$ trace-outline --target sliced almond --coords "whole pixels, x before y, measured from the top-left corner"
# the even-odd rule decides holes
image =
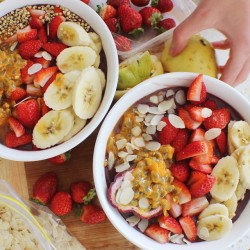
[[[141,232],[144,232],[148,226],[149,222],[147,219],[143,219],[138,223],[138,227]]]
[[[46,51],[43,51],[42,54],[42,56],[45,60],[50,61],[52,60],[52,56]]]
[[[142,131],[140,127],[138,126],[136,126],[131,129],[131,133],[135,136],[139,136],[140,135]]]
[[[34,56],[34,57],[39,58],[43,57],[42,56],[42,52],[44,51],[41,51],[37,52]]]
[[[126,145],[127,141],[124,137],[124,139],[121,139],[117,141],[116,142],[117,149],[120,150],[124,148]]]
[[[131,143],[126,143],[126,149],[128,153],[129,154],[133,154],[134,153],[133,150],[134,148]]]
[[[140,148],[141,147],[145,147],[145,143],[143,137],[137,137],[132,139],[134,140],[130,142],[132,142],[132,145],[136,145],[135,146]]]
[[[161,145],[159,142],[154,141],[150,141],[146,143],[145,148],[148,150],[152,151],[156,151],[160,149]]]
[[[42,65],[40,63],[36,63],[34,64],[30,67],[28,69],[28,74],[31,75],[35,74],[36,73],[42,69]]]
[[[13,43],[10,48],[10,51],[14,51],[18,44],[17,40],[16,42]]]
[[[133,199],[134,195],[134,191],[133,191],[132,187],[127,187],[123,189],[122,188],[121,193],[119,198],[120,204],[124,205],[128,205]]]
[[[131,172],[127,171],[124,176],[123,180],[125,181],[126,180],[130,180],[130,181],[134,179],[134,177]]]
[[[127,162],[125,162],[119,165],[115,166],[116,172],[119,173],[124,171],[130,168],[130,164]]]
[[[185,124],[183,120],[178,116],[174,114],[169,114],[168,118],[170,123],[176,128],[185,128]]]
[[[135,160],[137,157],[137,155],[134,155],[130,154],[132,155],[127,155],[125,159],[128,163],[129,162]]]
[[[221,133],[221,129],[219,128],[212,128],[208,130],[205,132],[204,138],[207,140],[212,140],[219,136]]]
[[[146,114],[147,113],[149,109],[149,105],[144,104],[140,104],[137,106],[137,110],[142,114]]]
[[[132,216],[127,218],[126,220],[129,224],[129,225],[133,227],[137,225],[139,223],[140,219],[141,218],[135,215]]]
[[[182,241],[188,245],[191,245],[192,243],[188,240],[185,238],[181,239],[184,240]]]
[[[173,107],[168,110],[168,114],[175,114],[175,109]]]
[[[111,151],[109,152],[108,161],[108,169],[111,170],[113,168],[115,161],[114,153]]]
[[[156,132],[156,126],[151,125],[146,128],[146,133],[150,135],[154,135]]]
[[[171,236],[170,239],[170,240],[172,243],[183,244],[184,235],[182,234],[175,234]]]
[[[142,135],[145,141],[151,141],[153,139],[152,136],[146,133],[143,133]]]
[[[117,155],[119,156],[117,157],[124,158],[129,154],[127,152],[123,151],[119,151]]]
[[[152,114],[164,114],[165,112],[164,111],[160,111],[159,112],[158,107],[149,107],[149,108],[148,112]]]
[[[165,115],[156,115],[151,119],[150,124],[153,125],[157,126],[158,124],[164,116]]]
[[[143,197],[140,199],[139,198],[139,203],[138,203],[140,208],[145,209],[147,209],[149,206],[149,202],[147,198]]]
[[[158,108],[159,112],[165,112],[171,108],[172,106],[172,99],[168,99],[170,100],[161,101],[163,102],[159,103]]]
[[[212,110],[208,108],[203,108],[201,111],[201,115],[203,118],[207,118],[211,116],[212,114]]]
[[[175,94],[174,90],[170,89],[168,91],[167,89],[166,96],[167,98],[174,95]]]
[[[149,98],[150,102],[154,104],[158,104],[158,96],[154,95]]]
[[[139,123],[143,121],[145,119],[143,117],[137,116],[135,118],[137,123]]]
[[[164,94],[162,94],[158,96],[158,103],[162,102],[164,99]]]
[[[154,116],[154,114],[147,114],[145,118],[145,122],[148,123],[150,123]]]
[[[166,125],[167,124],[163,121],[160,121],[157,126],[157,131],[162,131],[162,130]]]
[[[118,189],[118,191],[116,193],[115,199],[118,204],[120,204],[120,201],[121,189]]]
[[[180,105],[184,105],[186,102],[186,96],[184,90],[178,90],[175,95],[175,99],[178,104]]]

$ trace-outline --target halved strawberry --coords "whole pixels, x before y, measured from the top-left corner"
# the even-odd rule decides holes
[[[47,113],[51,110],[46,104],[43,97],[39,97],[38,99],[37,97],[37,101],[39,105],[41,112],[41,116],[45,115]]]
[[[193,158],[192,158],[189,163],[189,166],[194,170],[199,171],[206,174],[210,174],[211,173],[213,169],[211,165],[209,164],[202,164],[198,162]]]
[[[198,122],[202,122],[206,119],[202,116],[202,110],[205,108],[203,107],[191,105],[187,105],[186,108],[188,110],[190,117],[194,120]]]
[[[178,161],[180,162],[175,162],[171,165],[169,169],[174,177],[178,180],[182,182],[184,182],[189,178],[190,170],[187,161]]]
[[[217,104],[214,100],[208,99],[210,100],[207,100],[203,103],[202,104],[203,107],[206,107],[212,110],[218,109],[217,108]]]
[[[181,215],[182,207],[181,205],[174,201],[171,195],[169,193],[168,195],[167,193],[166,198],[170,204],[170,208],[168,212],[169,212],[172,217],[176,218],[180,216]]]
[[[206,197],[204,196],[201,197],[192,199],[192,200],[184,204],[183,203],[182,210],[182,215],[185,216],[191,216],[191,217],[198,214],[206,208],[209,204],[209,203]]]
[[[58,68],[55,66],[51,66],[53,67],[45,68],[41,69],[40,71],[35,74],[34,81],[34,85],[37,87],[43,87],[52,76],[54,74],[58,71]]]
[[[145,231],[145,233],[146,235],[160,243],[167,243],[169,240],[169,236],[168,238],[169,232],[168,230],[161,227],[157,224],[155,223],[148,226],[148,227]]]
[[[217,164],[220,159],[217,155],[214,154],[211,161],[211,164]]]
[[[26,66],[23,68],[22,68],[20,72],[21,72],[21,76],[22,82],[26,84],[30,84],[32,83],[34,79],[34,75],[30,75],[28,74],[28,70],[34,63],[33,61],[29,60],[28,59]]]
[[[209,175],[209,174],[205,176],[207,177],[201,179],[194,183],[190,186],[190,192],[193,198],[194,197],[200,197],[205,195],[209,193],[212,188],[214,184],[216,179],[215,178],[213,175]]]
[[[24,42],[19,45],[19,53],[23,59],[28,59],[34,56],[39,50],[42,46],[42,42],[39,40],[29,40]]]
[[[198,141],[204,140],[205,136],[205,130],[201,128],[198,128],[194,130],[191,135],[189,139],[189,142]]]
[[[22,88],[17,86],[18,87],[16,87],[12,90],[10,95],[9,98],[10,100],[15,101],[17,102],[21,100],[25,97],[26,97],[27,94],[25,89]]]
[[[199,171],[192,171],[191,173],[188,181],[187,184],[189,187],[195,183],[201,180],[206,178],[206,174],[203,173]]]
[[[43,27],[43,23],[41,19],[36,16],[32,16],[34,17],[31,17],[29,24],[31,27],[31,28],[35,29],[39,29],[38,30],[42,28]]]
[[[158,140],[162,145],[166,145],[171,143],[177,135],[179,130],[179,129],[175,127],[172,125],[167,117],[163,117],[162,120],[162,121],[166,123],[165,127],[160,131],[158,133]]]
[[[33,40],[37,38],[37,29],[32,29],[28,30],[23,29],[19,30],[17,32],[17,39],[19,43],[22,43],[26,41]]]
[[[51,61],[47,60],[43,57],[36,57],[32,58],[33,62],[41,64],[43,68],[48,68],[50,65]]]
[[[181,217],[179,220],[180,225],[181,225],[184,232],[189,241],[194,242],[196,240],[197,236],[197,230],[196,225],[193,219],[189,216],[183,216],[185,217]]]
[[[178,114],[185,124],[185,127],[188,129],[193,130],[198,128],[201,124],[201,122],[198,122],[192,119],[189,113],[186,109],[182,108],[179,108],[178,110]]]
[[[48,40],[47,33],[44,27],[42,27],[42,28],[38,30],[38,36],[39,40],[43,43],[47,43]]]
[[[8,119],[8,122],[10,127],[12,131],[14,131],[16,137],[20,137],[24,135],[26,131],[25,130],[24,126],[16,119],[15,118],[10,116]]]
[[[162,215],[157,218],[159,223],[160,227],[164,228],[175,234],[180,234],[182,233],[182,229],[178,221],[174,218],[168,215],[166,216]]]
[[[51,21],[49,25],[49,38],[51,39],[55,39],[57,38],[57,34],[58,28],[61,23],[65,21],[65,17],[60,15],[56,16],[51,20]]]
[[[41,91],[41,88],[39,87],[34,86],[33,84],[27,84],[26,89],[27,95],[31,96],[32,97],[39,97],[43,95]]]
[[[61,43],[55,42],[50,42],[43,44],[43,48],[52,55],[57,57],[61,52],[62,51],[66,48],[67,48],[67,46]]]
[[[45,16],[46,12],[44,10],[34,9],[29,9],[30,15],[33,17],[37,17],[40,18],[38,17],[43,18]]]
[[[97,12],[103,20],[108,20],[106,19],[117,17],[117,11],[112,5],[106,4],[102,4],[104,5],[97,5]]]
[[[10,131],[9,133],[8,131],[5,137],[5,144],[7,147],[14,148],[25,145],[32,142],[32,135],[30,134],[25,134],[19,137],[17,137],[13,131]]]
[[[220,135],[219,136],[215,138],[216,143],[221,154],[224,155],[227,153],[227,137],[224,131],[222,130]]]
[[[206,91],[206,87],[203,81],[203,75],[201,74],[199,74],[193,81],[190,85],[188,89],[187,96],[187,100],[191,101],[194,104],[199,104],[205,101],[207,93]]]
[[[191,142],[184,147],[183,150],[182,150],[176,154],[176,160],[178,161],[193,157],[195,156],[204,155],[207,153],[208,153],[208,149],[207,142],[205,141],[195,141]]]
[[[191,200],[191,195],[189,190],[185,184],[181,182],[176,179],[174,179],[174,182],[173,180],[172,185],[174,185],[177,191],[178,201],[179,204],[183,204]]]
[[[206,141],[205,139],[204,143],[206,144],[207,148],[206,153],[201,155],[194,156],[193,159],[199,164],[211,164],[212,158],[214,154],[213,145],[214,144],[210,141]]]
[[[186,145],[188,141],[189,135],[188,130],[186,129],[179,129],[179,130],[176,136],[171,143],[171,146],[175,149],[175,153],[176,153],[183,149]]]
[[[44,93],[52,82],[56,79],[56,75],[59,73],[57,72],[53,74],[46,83],[43,87],[41,87],[42,92]]]
[[[231,118],[230,110],[226,108],[220,108],[222,109],[218,109],[214,110],[211,116],[205,119],[205,120],[203,123],[206,129],[208,130],[211,128],[219,128],[224,129],[228,124]]]

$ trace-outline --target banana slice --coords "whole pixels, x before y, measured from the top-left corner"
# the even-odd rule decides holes
[[[218,214],[216,215],[223,215],[227,217],[229,216],[229,212],[227,207],[223,204],[217,203],[213,204],[210,204],[201,212],[199,216],[199,220],[208,216],[214,215]]]
[[[197,224],[197,229],[198,237],[203,240],[210,241],[219,239],[223,237],[231,231],[232,227],[232,220],[230,219],[226,216],[216,214],[218,215],[211,215],[206,217],[199,220]]]
[[[80,75],[80,71],[71,71],[71,72],[64,74],[58,74],[54,82],[50,84],[50,85],[44,94],[44,100],[47,106],[53,109],[54,110],[60,110],[65,109],[71,106],[72,104],[72,89],[77,79]]]
[[[102,96],[102,90],[100,78],[97,72],[94,67],[89,67],[85,69],[84,69],[81,74],[77,82],[74,86],[72,94],[73,99],[73,103],[72,104],[76,115],[83,119],[88,119],[94,116],[101,102]]]
[[[250,189],[250,145],[246,146],[242,153],[240,155],[238,161],[238,165],[240,176],[240,178],[241,182],[246,189]]]
[[[232,134],[232,128],[233,124],[237,121],[230,121],[228,125],[228,150],[229,154],[232,154],[235,150],[236,149],[232,142],[231,136]]]
[[[240,156],[245,149],[246,146],[242,146],[238,148],[239,149],[234,150],[232,154],[230,155],[233,157],[237,160],[238,163],[238,161],[240,157]]]
[[[33,133],[33,141],[34,145],[41,149],[48,148],[60,142],[69,132],[73,127],[74,122],[74,118],[72,113],[68,110],[62,110],[58,111],[56,110],[52,110],[45,114],[38,122],[34,128]]]
[[[82,46],[74,46],[76,47],[72,47],[64,49],[57,57],[57,65],[61,72],[65,73],[76,70],[80,71],[89,66],[91,66],[95,63],[97,56],[96,52],[91,48],[90,47]]]
[[[68,109],[70,110],[73,115],[74,113],[74,122],[73,127],[70,131],[60,142],[61,143],[66,141],[70,139],[71,138],[81,130],[85,125],[87,120],[86,119],[82,119],[80,118],[76,115],[75,114],[73,108]]]
[[[237,186],[235,193],[236,196],[238,201],[241,200],[243,200],[245,196],[246,190],[247,190],[245,186],[242,184],[241,180],[240,180]]]
[[[229,214],[229,218],[232,219],[235,215],[238,204],[238,202],[237,198],[235,194],[233,194],[232,197],[227,200],[228,201],[223,202],[223,203],[228,209]]]
[[[250,144],[250,125],[245,121],[236,121],[233,125],[230,132],[232,132],[231,133],[230,137],[233,144],[236,149],[242,146],[246,146],[246,145]]]
[[[105,88],[106,84],[106,78],[104,73],[101,69],[97,68],[95,68],[95,69],[99,76],[101,84],[102,90]]]
[[[101,60],[100,57],[100,55],[97,55],[96,59],[93,65],[94,67],[99,68]]]
[[[90,47],[95,50],[98,55],[101,52],[102,48],[102,42],[100,36],[96,33],[94,32],[90,32],[88,33],[92,41],[90,44]]]
[[[89,35],[85,30],[83,27],[76,23],[72,22],[63,22],[58,26],[57,36],[59,40],[66,45],[71,46],[78,46],[82,45],[84,46],[88,46],[90,45],[92,41]]]
[[[220,202],[228,200],[232,196],[235,191],[239,181],[239,173],[238,166],[237,162],[234,157],[230,156],[227,156],[220,159],[214,168],[211,174],[215,176],[216,180],[211,190],[210,191],[211,196]]]

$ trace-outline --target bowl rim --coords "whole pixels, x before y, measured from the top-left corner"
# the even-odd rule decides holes
[[[152,249],[165,250],[169,249],[174,250],[183,249],[183,245],[171,244],[160,244],[134,229],[130,226],[128,224],[118,211],[117,209],[112,206],[107,197],[107,188],[104,164],[106,144],[109,136],[115,125],[126,110],[137,101],[141,99],[142,97],[166,87],[183,86],[184,82],[188,85],[199,74],[186,72],[177,72],[175,73],[168,73],[151,78],[141,83],[132,89],[121,98],[120,98],[109,112],[103,122],[98,134],[94,150],[93,163],[93,168],[94,182],[99,200],[108,218],[115,228],[126,238],[135,245],[143,249],[154,250]],[[225,83],[217,79],[204,75],[204,81],[207,87],[208,92],[212,93],[216,91],[220,94],[217,96],[234,107],[246,121],[250,122],[250,103],[248,101],[242,94],[232,87]],[[235,243],[250,230],[250,219],[247,214],[247,210],[250,211],[250,201],[247,205],[237,220],[234,225],[230,233],[226,236],[219,240],[207,242],[209,241],[193,243],[190,245],[184,245],[186,250],[211,249],[223,249]],[[238,106],[245,107],[249,107],[249,110],[243,109],[237,110]],[[174,85],[165,81],[171,82],[175,81]],[[225,89],[228,94],[225,95]],[[103,167],[100,171],[100,166]],[[140,236],[140,242],[138,239]]]
[[[0,157],[10,160],[27,162],[47,159],[65,152],[75,147],[85,140],[99,125],[108,111],[112,103],[115,93],[118,80],[119,62],[116,47],[111,33],[102,19],[91,7],[79,1],[75,1],[73,5],[72,2],[65,0],[60,1],[60,5],[57,0],[35,0],[29,3],[25,0],[19,0],[18,2],[9,0],[6,0],[1,3],[0,16],[1,17],[13,10],[19,8],[26,6],[44,4],[64,6],[84,19],[102,39],[103,48],[106,56],[107,64],[107,73],[106,86],[100,106],[94,116],[82,130],[76,135],[67,141],[63,143],[44,150],[36,151],[28,151],[9,148],[0,143]]]

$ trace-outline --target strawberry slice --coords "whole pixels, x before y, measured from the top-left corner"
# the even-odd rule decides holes
[[[51,21],[49,25],[49,38],[51,39],[55,39],[57,38],[57,34],[58,28],[61,23],[65,21],[65,17],[60,15],[56,16],[51,20]]]
[[[169,236],[168,238],[169,232],[168,230],[161,227],[157,224],[155,223],[153,224],[152,224],[145,230],[145,234],[156,241],[163,244],[168,242],[169,240]]]
[[[38,99],[37,97],[37,101],[39,105],[41,112],[41,116],[45,115],[47,113],[51,110],[46,104],[43,97],[39,97]]]
[[[34,79],[34,75],[30,75],[28,74],[28,70],[34,63],[33,61],[29,60],[28,60],[26,65],[25,67],[21,69],[21,76],[22,82],[26,84],[30,84],[32,83]]]
[[[191,173],[188,181],[187,184],[189,187],[193,184],[202,179],[205,179],[206,178],[206,174],[203,173],[199,171],[192,171]]]
[[[32,17],[43,18],[45,16],[46,12],[44,10],[34,9],[29,9],[30,14]]]
[[[168,211],[172,217],[176,218],[180,216],[181,214],[182,209],[181,205],[175,202],[170,194],[168,194],[167,193],[166,198],[170,204],[170,210]]]
[[[185,216],[194,216],[198,214],[206,208],[209,204],[209,203],[206,197],[204,196],[201,197],[192,199],[192,200],[184,204],[183,203],[182,210],[182,215]]]
[[[23,99],[27,95],[26,90],[20,87],[15,87],[11,92],[11,93],[9,97],[10,100],[17,102]]]
[[[201,115],[203,115],[202,112],[204,108],[204,107],[189,105],[187,106],[186,107],[186,108],[189,113],[190,117],[194,120],[198,122],[202,122],[206,119]]]
[[[160,131],[158,133],[158,140],[162,145],[166,145],[171,143],[177,135],[179,130],[180,129],[176,128],[172,125],[167,117],[163,117],[161,121],[165,122],[166,124],[164,128]]]
[[[23,59],[28,59],[34,56],[39,50],[42,46],[42,42],[39,40],[30,40],[25,42],[24,42],[19,45],[19,53]]]
[[[178,110],[178,114],[183,121],[185,125],[186,128],[192,130],[194,130],[198,128],[201,124],[201,122],[198,122],[192,119],[188,111],[183,108],[179,108]]]
[[[174,177],[178,180],[182,182],[187,182],[185,181],[189,178],[190,170],[187,161],[178,161],[180,162],[175,162],[171,165],[169,169]]]
[[[173,140],[171,144],[172,147],[174,148],[176,153],[183,149],[186,145],[188,141],[189,137],[189,134],[187,129],[180,129],[177,134],[175,138]]]
[[[231,118],[230,110],[226,108],[222,108],[220,109],[214,110],[211,116],[205,119],[205,120],[203,123],[206,129],[208,130],[212,128],[219,128],[224,129],[227,125],[229,122]]]
[[[57,72],[53,74],[46,83],[42,88],[41,86],[42,93],[44,93],[52,82],[55,80],[58,73],[59,72]]]
[[[192,158],[189,163],[189,166],[194,170],[199,171],[206,174],[210,174],[211,173],[213,169],[211,165],[209,164],[202,164],[196,161],[196,159]]]
[[[180,234],[182,233],[182,229],[178,221],[174,218],[168,215],[166,216],[162,215],[158,217],[158,220],[160,227],[164,228],[175,234]]]
[[[48,41],[47,33],[44,27],[43,27],[39,29],[38,32],[38,36],[39,40],[43,43],[47,43]]]
[[[179,222],[185,234],[189,241],[194,242],[196,240],[197,236],[197,230],[196,225],[193,219],[189,216],[184,216],[179,219]]]
[[[216,179],[215,178],[213,175],[206,175],[204,179],[204,177],[191,185],[190,188],[190,192],[193,198],[194,197],[200,197],[205,195],[209,193],[212,188],[214,184]]]
[[[25,130],[24,126],[17,120],[13,117],[9,117],[8,120],[9,125],[12,131],[14,131],[16,137],[20,137],[24,135],[26,131]]]
[[[118,35],[114,37],[114,41],[117,49],[119,51],[130,51],[132,47],[132,43],[130,39],[126,37],[121,35]]]
[[[48,68],[50,65],[51,61],[44,59],[46,58],[40,57],[35,57],[31,59],[33,60],[33,62],[41,64],[43,68]]]
[[[185,184],[175,179],[174,180],[172,183],[172,185],[174,185],[177,191],[178,198],[178,202],[179,204],[183,204],[191,200],[191,195],[189,190]]]
[[[201,74],[199,74],[190,85],[187,92],[187,100],[191,101],[194,104],[199,104],[205,101],[207,93],[206,91],[206,87],[203,81],[203,75]]]
[[[52,55],[56,57],[66,48],[67,48],[67,46],[61,43],[54,42],[51,42],[43,44],[43,48]]]
[[[211,161],[211,164],[217,164],[220,158],[218,156],[214,154]]]
[[[36,87],[32,84],[27,84],[26,89],[27,95],[31,96],[32,97],[38,97],[42,96],[41,88],[40,87]]]
[[[21,29],[23,30],[18,30],[17,33],[17,39],[19,43],[22,43],[26,41],[33,40],[37,38],[37,29],[29,29],[31,30]]]
[[[34,85],[37,87],[43,87],[52,76],[54,74],[58,71],[58,68],[55,66],[51,66],[53,67],[45,68],[41,69],[40,71],[35,74],[34,81]]]
[[[210,141],[206,141],[205,139],[204,143],[206,144],[207,148],[207,152],[203,155],[198,155],[193,157],[194,161],[199,164],[211,164],[212,158],[214,154],[213,145],[214,144]]]
[[[183,150],[182,150],[176,154],[176,160],[178,161],[193,157],[195,156],[204,155],[208,153],[208,145],[206,141],[193,141],[186,145]]]
[[[222,130],[220,135],[219,136],[215,138],[216,143],[221,154],[224,155],[227,153],[227,137],[224,131]]]
[[[202,105],[202,106],[210,109],[213,110],[217,109],[217,105],[215,101],[210,99],[208,100],[206,100]]]
[[[193,131],[189,139],[189,142],[198,141],[204,140],[205,136],[205,130],[201,128],[197,128],[197,129]]]
[[[10,131],[9,133],[8,131],[5,137],[5,144],[7,147],[14,148],[25,145],[32,142],[32,135],[30,134],[25,134],[19,137],[16,136],[14,131]]]
[[[42,28],[43,27],[43,23],[41,19],[36,16],[32,16],[34,17],[31,17],[29,24],[31,27],[31,28],[35,29],[39,29],[38,30]]]

